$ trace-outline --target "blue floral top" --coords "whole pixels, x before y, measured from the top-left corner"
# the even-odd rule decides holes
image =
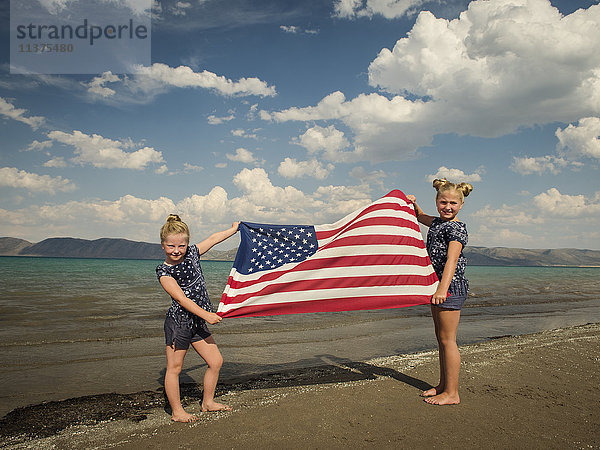
[[[445,221],[436,217],[432,222],[427,235],[427,240],[426,247],[433,267],[439,279],[441,280],[447,258],[448,249],[450,241],[457,241],[461,243],[463,247],[459,256],[455,272],[449,287],[448,294],[455,297],[466,297],[469,289],[468,281],[465,277],[465,272],[467,260],[463,253],[464,248],[467,244],[468,240],[468,235],[465,223],[457,221]]]
[[[196,245],[189,245],[182,262],[172,266],[165,263],[160,264],[156,268],[157,278],[164,276],[168,276],[174,278],[183,291],[185,295],[206,311],[212,312],[212,305],[209,298],[205,282],[200,264],[200,254]],[[184,308],[176,301],[172,298],[172,304],[167,313],[167,317],[173,318],[178,325],[182,324],[191,328],[204,322],[204,320]]]

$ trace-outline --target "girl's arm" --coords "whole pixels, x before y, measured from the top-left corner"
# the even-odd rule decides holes
[[[165,291],[186,310],[205,320],[210,324],[215,324],[221,321],[223,319],[215,313],[209,312],[199,306],[190,299],[186,297],[180,286],[177,283],[175,279],[169,276],[161,276],[159,280]]]
[[[199,251],[200,255],[204,254],[209,250],[215,245],[225,240],[230,237],[238,231],[239,223],[241,222],[233,222],[232,227],[226,230],[214,233],[206,239],[196,245]]]
[[[446,300],[448,290],[456,269],[457,262],[463,246],[459,241],[450,241],[448,248],[447,257],[442,276],[436,291],[432,296],[431,303],[436,305],[441,304]]]
[[[410,194],[406,195],[407,199],[412,203],[414,207],[417,220],[424,225],[428,227],[431,226],[432,220],[433,222],[434,217],[426,214],[423,211],[416,203],[416,197]]]

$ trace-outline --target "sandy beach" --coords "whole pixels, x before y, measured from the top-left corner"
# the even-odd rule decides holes
[[[200,421],[193,424],[171,424],[157,393],[145,393],[146,398],[129,399],[129,409],[118,409],[128,400],[123,396],[95,398],[106,408],[114,407],[113,420],[109,417],[96,423],[73,425],[46,437],[24,439],[10,414],[2,422],[3,445],[18,448],[196,448],[207,445],[214,448],[338,448],[356,447],[403,448],[600,448],[600,396],[597,389],[600,379],[598,372],[600,335],[600,323],[514,337],[505,337],[462,347],[461,405],[443,407],[427,405],[419,396],[419,392],[437,379],[437,353],[432,351],[377,359],[364,362],[332,360],[322,367],[271,375],[223,387],[219,400],[232,405],[232,412],[200,414],[198,400],[200,393],[194,386],[185,391],[188,411],[202,415]],[[43,416],[43,410],[35,411],[24,409],[21,418],[27,417],[30,423],[22,426],[30,433],[43,422],[50,428],[57,417]],[[51,404],[47,412],[63,410],[66,420],[70,420],[66,411],[79,411],[78,417],[84,417],[91,405],[83,405]]]

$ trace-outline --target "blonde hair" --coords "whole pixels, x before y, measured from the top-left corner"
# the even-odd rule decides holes
[[[459,195],[461,202],[464,202],[464,198],[468,196],[473,189],[472,185],[468,183],[462,182],[458,184],[453,183],[444,178],[440,179],[435,179],[433,182],[433,187],[437,190],[436,200],[440,194],[444,192],[452,190],[456,191]]]
[[[181,219],[178,215],[174,214],[170,214],[167,218],[165,224],[161,228],[160,233],[161,243],[163,243],[169,235],[178,234],[185,234],[189,242],[190,234],[189,229],[187,225]]]

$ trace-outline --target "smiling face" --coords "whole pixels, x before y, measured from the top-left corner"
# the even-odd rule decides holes
[[[439,213],[441,219],[445,221],[450,221],[455,219],[458,213],[463,206],[464,202],[459,193],[455,190],[448,190],[441,192],[439,192],[436,198],[436,206]]]
[[[161,244],[162,247],[165,252],[166,256],[165,262],[170,265],[174,265],[180,263],[183,259],[187,250],[189,242],[189,237],[183,233],[173,234],[167,236]]]

